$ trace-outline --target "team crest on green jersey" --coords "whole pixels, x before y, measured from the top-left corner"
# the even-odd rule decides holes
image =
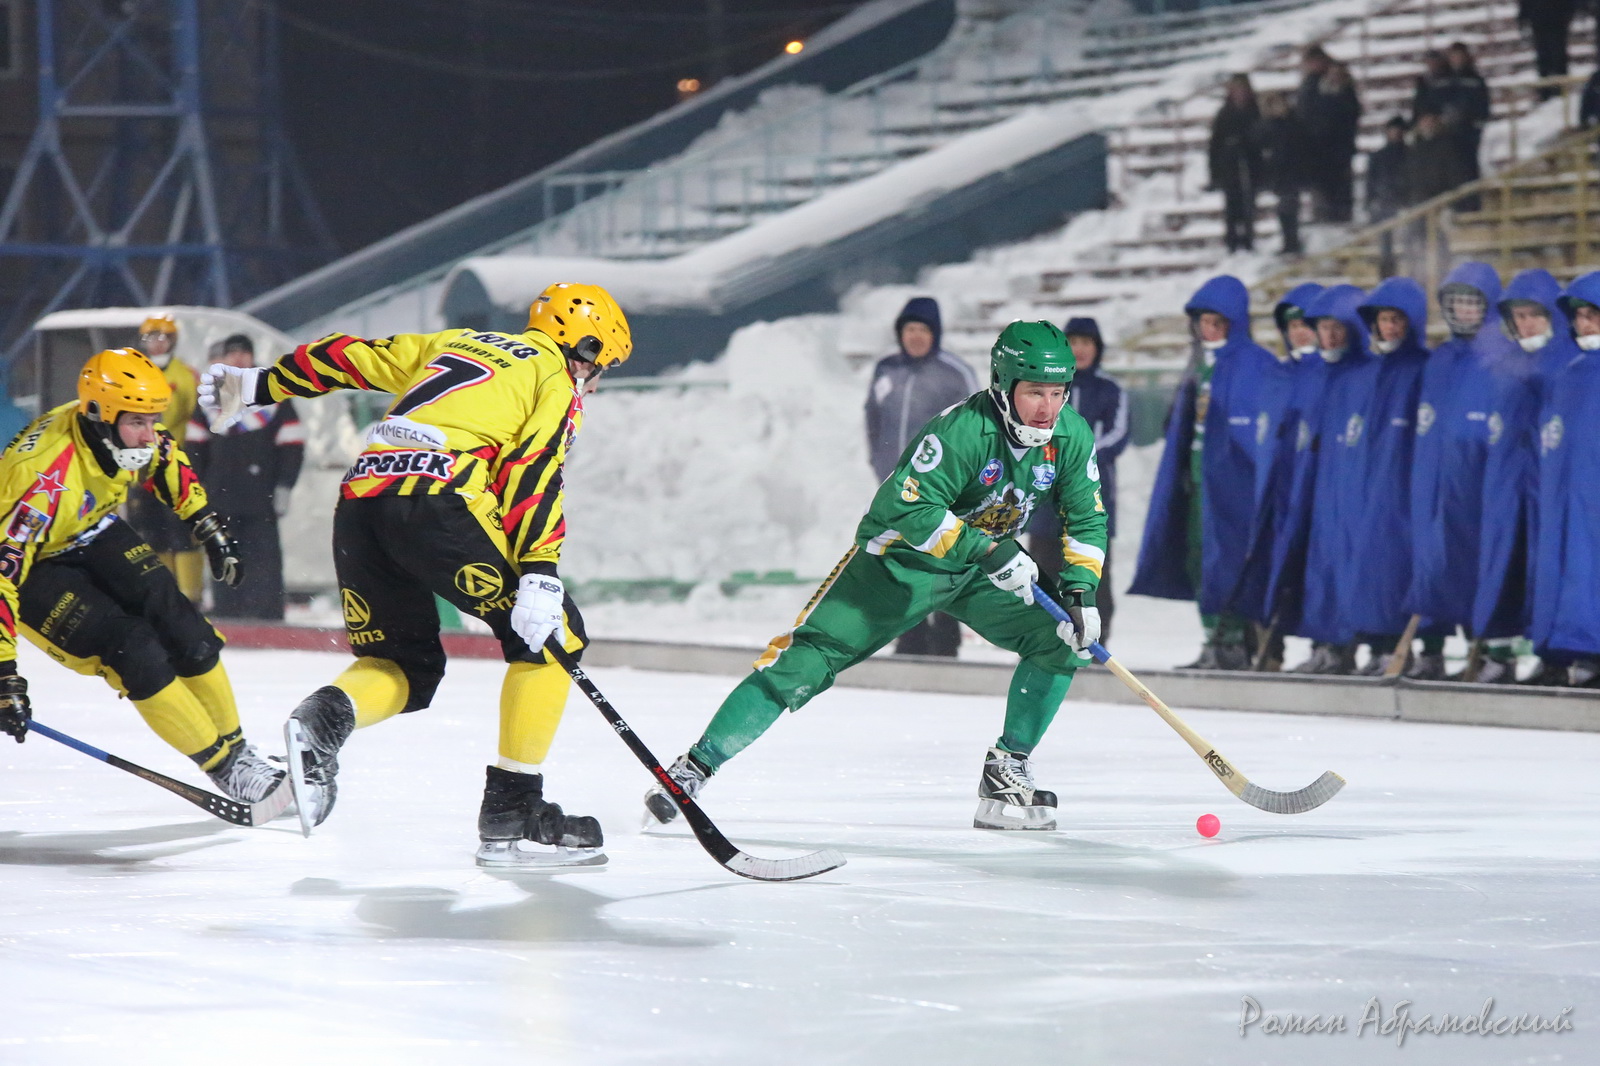
[[[959,517],[968,525],[991,537],[997,538],[1014,535],[1024,527],[1031,516],[1036,500],[1032,493],[1024,493],[1009,483],[1003,490],[992,491],[971,511]]]

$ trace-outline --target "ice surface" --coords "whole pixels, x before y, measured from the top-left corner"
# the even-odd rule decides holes
[[[980,756],[1000,727],[1000,700],[838,689],[780,723],[706,788],[706,810],[738,845],[774,857],[825,846],[846,852],[850,865],[809,883],[760,885],[721,871],[690,838],[637,832],[645,772],[577,695],[548,764],[553,796],[606,825],[609,867],[501,880],[471,865],[482,765],[493,756],[499,665],[455,661],[434,708],[357,733],[345,750],[339,808],[309,841],[290,822],[244,831],[207,818],[172,795],[39,737],[0,745],[0,982],[6,1009],[0,1063],[580,1063],[1141,1064],[1594,1062],[1600,1054],[1596,816],[1600,736],[1214,712],[1185,716],[1259,784],[1296,789],[1331,767],[1351,782],[1327,807],[1288,819],[1236,803],[1167,727],[1143,708],[1068,703],[1035,759],[1041,784],[1061,793],[1063,830],[1035,835],[969,829]],[[202,781],[97,680],[76,677],[23,649],[39,718],[137,762],[188,780]],[[595,679],[658,755],[669,759],[696,735],[731,679],[600,669]],[[333,654],[235,651],[226,656],[251,736],[272,749],[286,709],[345,664]],[[1573,1011],[1574,1032],[1500,1037],[1354,1035],[1365,1002],[1474,1016],[1491,995],[1498,1013]],[[1239,1037],[1241,996],[1272,1012],[1347,1016],[1344,1034]],[[1223,820],[1217,839],[1200,839],[1193,823],[1208,810]]]

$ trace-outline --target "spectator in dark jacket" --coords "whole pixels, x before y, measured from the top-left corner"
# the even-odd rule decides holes
[[[1416,78],[1412,97],[1411,119],[1413,126],[1418,116],[1425,111],[1444,113],[1450,92],[1451,74],[1449,61],[1443,51],[1430,49],[1423,56],[1424,72]]]
[[[1587,80],[1581,93],[1579,109],[1579,126],[1586,129],[1600,124],[1600,67]]]
[[[1419,115],[1415,138],[1406,157],[1406,169],[1409,204],[1420,204],[1460,185],[1465,179],[1465,171],[1456,145],[1447,134],[1442,118],[1437,112],[1425,111]]]
[[[1535,51],[1537,75],[1541,78],[1568,74],[1568,37],[1577,6],[1577,0],[1519,0],[1518,20],[1528,25]],[[1540,90],[1541,99],[1549,99],[1558,94],[1557,88],[1545,87]]]
[[[870,459],[875,475],[882,481],[893,472],[906,446],[926,422],[945,409],[979,390],[978,380],[970,365],[941,348],[941,318],[938,303],[931,297],[917,297],[909,300],[895,321],[898,349],[880,360],[874,371],[865,408],[866,431]],[[961,633],[954,618],[937,613],[901,636],[896,645],[896,654],[956,656]]]
[[[1353,214],[1353,162],[1362,109],[1348,67],[1341,63],[1331,63],[1317,84],[1315,92],[1301,95],[1304,101],[1300,113],[1312,151],[1308,161],[1313,178],[1314,217],[1317,221],[1339,223],[1350,222]]]
[[[284,614],[283,561],[277,520],[286,513],[290,494],[302,466],[305,435],[290,400],[246,412],[241,422],[214,436],[199,412],[189,426],[186,448],[197,474],[204,480],[212,505],[226,520],[247,561],[243,581],[235,588],[213,583],[214,616],[282,621]],[[221,361],[234,366],[254,366],[254,347],[248,335],[236,334],[224,340]]]
[[[1476,67],[1473,55],[1465,42],[1454,42],[1446,51],[1450,72],[1450,86],[1445,103],[1447,127],[1458,145],[1465,181],[1473,181],[1481,177],[1480,150],[1484,130],[1491,116],[1491,99],[1488,84]],[[1469,205],[1462,208],[1469,210],[1476,207]]]
[[[1106,510],[1108,543],[1096,599],[1102,622],[1101,644],[1110,640],[1110,624],[1114,610],[1111,539],[1115,537],[1117,508],[1116,461],[1128,444],[1129,400],[1121,385],[1099,370],[1106,351],[1096,319],[1085,317],[1069,319],[1063,330],[1073,351],[1076,367],[1068,404],[1086,420],[1095,435],[1101,499]],[[1060,520],[1052,508],[1037,510],[1029,528],[1031,553],[1042,569],[1053,575],[1059,573],[1063,562]]]
[[[1225,241],[1228,252],[1253,249],[1256,192],[1261,170],[1257,133],[1260,116],[1254,92],[1247,74],[1232,75],[1227,84],[1224,102],[1213,120],[1209,144],[1210,187],[1223,192]]]
[[[1418,116],[1418,125],[1406,159],[1408,200],[1411,205],[1421,204],[1455,188],[1465,180],[1465,172],[1456,143],[1446,134],[1441,117],[1436,112],[1424,111]],[[1427,272],[1427,256],[1432,255],[1441,270],[1448,265],[1449,253],[1443,228],[1435,232],[1435,245],[1429,249],[1426,219],[1418,218],[1407,227],[1406,239],[1408,266],[1419,277]]]
[[[1378,223],[1393,217],[1410,205],[1409,178],[1407,163],[1406,122],[1396,115],[1385,124],[1385,144],[1378,150],[1369,154],[1366,177],[1366,205],[1369,223]],[[1396,273],[1393,232],[1385,231],[1380,238],[1380,278],[1388,278]]]
[[[1266,93],[1261,96],[1261,119],[1256,131],[1261,168],[1261,185],[1274,193],[1277,201],[1276,209],[1282,242],[1280,254],[1295,255],[1302,251],[1299,233],[1300,198],[1305,178],[1305,161],[1309,147],[1297,117],[1291,109],[1288,97],[1283,93]]]

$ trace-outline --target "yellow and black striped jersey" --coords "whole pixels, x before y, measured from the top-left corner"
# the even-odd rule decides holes
[[[338,333],[298,348],[269,367],[255,398],[261,403],[318,395],[343,388],[395,393],[396,398],[384,418],[369,434],[369,444],[345,475],[341,494],[348,499],[390,494],[459,494],[471,501],[487,491],[495,497],[510,559],[520,566],[558,563],[565,527],[562,503],[562,465],[582,421],[582,397],[558,347],[540,331],[512,334],[456,329],[430,334],[405,334],[371,340]]]
[[[87,542],[115,518],[131,484],[139,483],[184,520],[193,518],[208,505],[206,494],[182,449],[164,427],[159,427],[153,462],[144,471],[106,471],[83,432],[75,400],[46,412],[25,428],[0,455],[0,513],[4,513],[4,541],[0,545],[0,660],[14,660],[18,593],[34,561],[66,552]]]

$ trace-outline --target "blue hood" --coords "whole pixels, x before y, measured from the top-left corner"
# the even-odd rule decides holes
[[[1307,282],[1293,288],[1275,305],[1273,314],[1276,327],[1283,337],[1287,347],[1286,315],[1289,308],[1298,308],[1305,317],[1309,308],[1318,296],[1325,292],[1325,287],[1318,283]]]
[[[1570,320],[1573,316],[1573,300],[1600,307],[1600,271],[1593,271],[1576,278],[1557,300],[1557,305],[1561,312]]]
[[[1307,310],[1307,318],[1314,321],[1326,317],[1331,317],[1343,323],[1350,334],[1349,347],[1346,359],[1361,359],[1366,357],[1367,333],[1365,323],[1358,309],[1365,297],[1363,291],[1353,285],[1343,284],[1327,288],[1315,299]]]
[[[1484,296],[1488,306],[1494,307],[1500,299],[1502,286],[1498,274],[1494,268],[1488,264],[1478,261],[1469,261],[1458,265],[1447,275],[1440,287],[1440,294],[1447,287],[1454,285],[1465,285],[1475,289]]]
[[[1551,317],[1553,335],[1558,338],[1569,335],[1569,327],[1566,315],[1557,303],[1561,293],[1560,285],[1550,272],[1540,267],[1519,272],[1505,288],[1498,303],[1498,308],[1506,334],[1513,340],[1517,340],[1517,333],[1511,317],[1511,304],[1517,301],[1530,300],[1541,305]]]
[[[1370,336],[1374,329],[1378,310],[1386,308],[1397,309],[1406,315],[1409,326],[1407,338],[1401,343],[1425,347],[1428,297],[1422,286],[1410,277],[1396,276],[1381,282],[1357,307]]]
[[[1205,282],[1185,306],[1184,311],[1191,319],[1203,312],[1218,313],[1229,320],[1229,341],[1250,337],[1249,304],[1249,292],[1236,276],[1222,275]]]
[[[894,324],[895,342],[899,346],[901,330],[906,323],[915,321],[927,326],[933,331],[933,351],[940,350],[942,342],[942,326],[940,309],[936,300],[931,297],[916,297],[909,300],[896,319]]]

